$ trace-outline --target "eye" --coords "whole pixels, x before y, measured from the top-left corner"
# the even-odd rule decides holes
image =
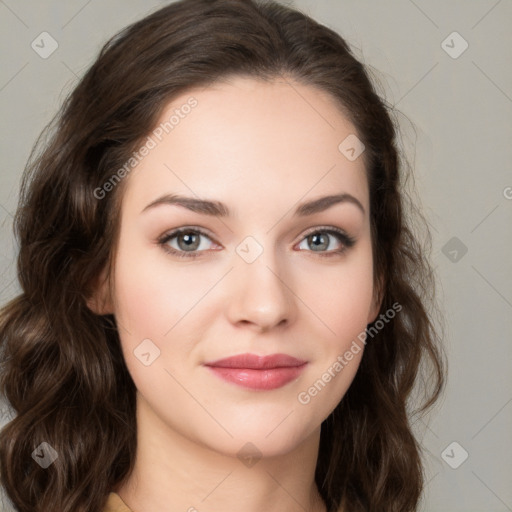
[[[201,253],[208,250],[208,243],[202,243],[202,237],[213,243],[211,237],[205,232],[199,228],[187,227],[176,229],[164,235],[158,240],[158,244],[168,253],[180,257],[185,257],[192,258],[200,256]],[[323,257],[329,257],[342,254],[355,244],[355,239],[351,237],[343,231],[334,227],[321,227],[309,232],[299,245],[299,250],[308,250],[300,246],[305,244],[315,248],[309,252],[314,252]],[[332,245],[336,245],[333,239],[337,240],[339,247],[333,250]]]
[[[333,227],[325,227],[320,228],[315,228],[315,230],[308,233],[301,243],[301,246],[305,244],[315,248],[310,252],[316,252],[320,256],[325,257],[329,257],[341,254],[351,247],[355,244],[355,239],[351,237],[341,230]],[[338,241],[338,245],[342,246],[337,249],[332,248],[332,243],[333,238]],[[326,250],[330,248],[332,250]]]
[[[207,244],[202,243],[201,238],[204,237],[211,241],[211,239],[207,233],[197,228],[187,227],[189,228],[180,228],[166,234],[158,240],[158,244],[168,253],[181,257],[196,257],[200,255],[200,253],[208,249]],[[174,248],[168,243],[175,240]]]

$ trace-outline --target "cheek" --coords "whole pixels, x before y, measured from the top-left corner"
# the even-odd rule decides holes
[[[328,266],[309,272],[301,272],[300,283],[298,288],[305,304],[309,306],[312,312],[318,318],[317,323],[321,330],[316,332],[323,333],[323,338],[326,342],[326,348],[331,352],[335,349],[340,351],[366,328],[373,298],[373,282],[371,249],[368,243],[338,265]],[[310,279],[313,274],[314,280]]]
[[[120,244],[115,266],[115,308],[124,359],[137,388],[142,395],[158,403],[167,403],[169,390],[173,383],[165,369],[171,370],[187,357],[191,349],[190,342],[197,334],[194,330],[203,323],[199,321],[188,322],[200,309],[194,307],[201,295],[206,292],[206,285],[191,281],[190,275],[176,267],[166,263],[165,258],[157,254],[158,248],[139,247],[125,238],[125,245]],[[144,354],[149,354],[146,360],[147,366],[144,362]]]
[[[314,305],[313,309],[321,321],[313,320],[317,326],[311,332],[316,333],[315,362],[297,400],[306,410],[310,407],[316,412],[310,418],[320,417],[324,419],[332,412],[349,388],[359,368],[364,352],[364,335],[373,298],[372,259],[361,251],[360,257],[352,259],[350,264],[342,265],[335,271],[330,270],[328,285],[322,287],[318,283],[312,288],[306,302]]]
[[[197,306],[202,296],[207,293],[213,282],[213,277],[200,270],[167,261],[163,250],[157,247],[148,248],[140,246],[139,251],[132,246],[131,250],[126,250],[120,245],[116,266],[116,314],[131,334],[146,337],[154,336],[158,339],[164,340],[170,337],[174,328],[184,318],[198,313],[201,309]]]

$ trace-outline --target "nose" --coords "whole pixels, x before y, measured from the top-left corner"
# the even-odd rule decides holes
[[[254,262],[248,263],[242,259],[236,262],[235,268],[230,274],[231,287],[227,311],[228,316],[233,325],[246,325],[259,332],[264,332],[277,327],[283,327],[293,322],[296,313],[292,282],[288,282],[284,272],[279,271],[275,258],[270,250],[265,250]]]

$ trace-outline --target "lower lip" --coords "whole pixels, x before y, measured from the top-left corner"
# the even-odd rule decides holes
[[[207,366],[212,371],[219,377],[227,381],[249,389],[269,390],[279,388],[297,378],[304,369],[307,363],[302,364],[304,365],[293,367],[282,367],[278,368],[257,370],[253,369],[229,368]]]

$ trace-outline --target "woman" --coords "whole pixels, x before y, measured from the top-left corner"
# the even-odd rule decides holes
[[[118,34],[108,44],[64,104],[50,140],[25,170],[15,224],[19,245],[18,268],[22,294],[3,307],[0,318],[2,357],[1,389],[17,415],[0,433],[1,482],[17,510],[81,512],[98,511],[229,510],[241,506],[250,511],[409,511],[416,510],[423,484],[420,447],[411,430],[410,395],[423,364],[430,371],[420,412],[432,405],[443,387],[443,357],[429,307],[433,297],[432,272],[420,243],[410,229],[391,116],[364,71],[340,36],[297,11],[275,3],[244,0],[182,0],[161,9]]]

